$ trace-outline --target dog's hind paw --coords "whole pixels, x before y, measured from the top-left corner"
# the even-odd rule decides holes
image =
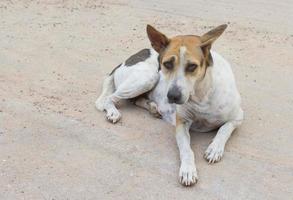
[[[179,180],[182,185],[187,186],[191,186],[195,184],[198,180],[197,171],[195,165],[196,164],[192,164],[182,163],[180,168],[179,175]]]
[[[224,152],[224,146],[218,143],[213,141],[209,146],[205,152],[204,158],[210,163],[215,163],[219,161],[220,161],[223,156]]]
[[[119,121],[121,117],[121,113],[116,109],[112,109],[108,111],[107,112],[106,117],[110,122],[115,123]]]
[[[150,102],[149,105],[149,110],[150,114],[157,118],[162,118],[162,117],[158,109],[158,107],[156,103],[154,102]]]

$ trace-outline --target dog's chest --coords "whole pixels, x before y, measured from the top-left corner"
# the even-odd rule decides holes
[[[197,112],[193,113],[192,122],[193,120],[192,129],[194,130],[203,132],[207,132],[215,129],[221,126],[225,121],[224,117],[222,115],[213,113],[204,113]]]
[[[197,131],[204,132],[210,131],[220,127],[220,126],[224,124],[228,117],[229,113],[229,105],[228,107],[229,102],[227,101],[216,102],[212,99],[210,100],[200,104],[197,103],[192,101],[192,100],[183,105],[176,109],[179,113],[179,115],[186,119],[191,120],[193,121],[192,128],[192,129]]]

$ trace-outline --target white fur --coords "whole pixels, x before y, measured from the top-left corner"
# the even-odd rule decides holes
[[[96,100],[95,104],[97,109],[101,111],[105,110],[104,109],[105,99],[106,101],[107,96],[111,95],[115,90],[115,88],[113,78],[115,77],[111,76],[106,76],[104,80],[103,85],[102,92],[98,99]]]
[[[194,159],[194,154],[190,146],[190,140],[189,129],[192,122],[191,122],[184,124],[180,124],[176,125],[176,139],[180,154],[180,158],[181,162],[179,173],[179,181],[184,185],[188,186],[193,184],[197,182],[198,178],[197,176],[197,172]]]

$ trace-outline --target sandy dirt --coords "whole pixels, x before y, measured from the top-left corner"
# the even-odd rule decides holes
[[[276,0],[243,1],[223,0],[217,1],[189,0],[173,1],[168,0],[156,1],[123,0],[117,1],[63,1],[59,0],[43,1],[9,1],[1,0],[0,5],[0,200],[37,199],[53,200],[142,199],[216,199],[222,200],[249,199],[293,199],[293,153],[292,149],[293,89],[292,79],[293,75],[293,4],[291,0],[274,1]],[[121,107],[123,118],[118,124],[112,125],[105,120],[104,114],[95,110],[94,103],[101,89],[102,77],[127,57],[141,49],[149,46],[145,31],[145,27],[148,22],[170,36],[180,34],[201,34],[222,23],[228,23],[229,27],[223,36],[215,44],[214,49],[221,53],[232,65],[243,101],[245,116],[244,124],[233,135],[227,145],[224,157],[220,163],[210,165],[203,159],[203,154],[215,133],[192,134],[192,147],[195,151],[197,168],[200,180],[195,187],[185,188],[178,183],[179,158],[173,128],[159,119],[152,118],[146,111],[129,104]]]

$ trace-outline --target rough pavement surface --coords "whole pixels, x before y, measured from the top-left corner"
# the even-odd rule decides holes
[[[172,1],[168,0],[154,1],[131,0],[85,1],[52,0],[48,1],[9,1],[1,0],[0,5],[0,200],[28,199],[64,200],[103,199],[233,199],[293,199],[293,153],[292,149],[293,89],[292,79],[293,75],[293,4],[291,0],[243,1],[223,0],[217,1],[191,0]],[[220,163],[210,165],[203,159],[203,154],[215,133],[192,134],[192,147],[195,151],[199,180],[196,186],[188,188],[181,186],[178,181],[179,157],[176,145],[173,128],[159,119],[154,119],[145,111],[129,104],[121,107],[123,118],[116,126],[105,121],[104,114],[95,110],[94,103],[101,89],[102,77],[127,57],[141,49],[149,46],[145,31],[145,27],[148,22],[170,36],[180,34],[201,34],[222,23],[229,23],[228,29],[213,47],[231,62],[242,97],[245,114],[244,124],[233,135],[227,145],[224,157]]]

